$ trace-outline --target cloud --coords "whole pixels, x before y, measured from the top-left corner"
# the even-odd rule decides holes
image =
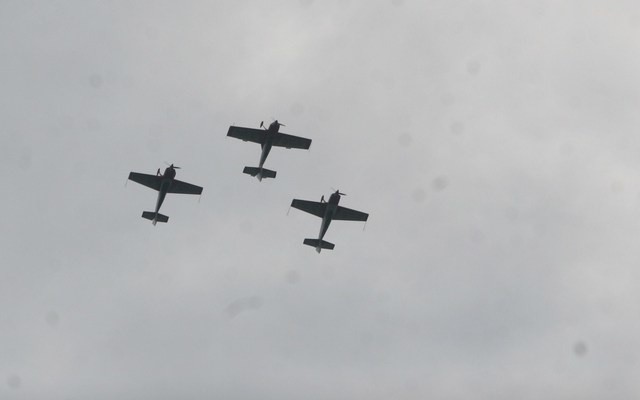
[[[636,40],[640,11],[633,1],[602,5],[597,2],[390,1],[374,3],[347,1],[218,2],[168,2],[4,4],[0,8],[0,52],[3,56],[0,102],[3,202],[0,372],[6,378],[0,396],[122,398],[426,398],[573,398],[632,397],[637,393],[638,347],[637,201],[638,52]],[[258,162],[259,146],[225,138],[229,124],[255,127],[272,117],[287,124],[285,132],[314,139],[310,152],[274,148],[265,166],[278,171],[278,179],[258,183],[240,171]],[[334,221],[326,236],[337,248],[318,255],[301,241],[318,233],[320,219],[294,210],[285,215],[292,198],[319,199],[333,188],[349,193],[340,204],[372,215],[363,233],[361,224]],[[182,166],[178,178],[204,187],[202,200],[170,194],[162,207],[171,222],[155,228],[139,215],[154,206],[157,194],[141,185],[124,184],[129,171],[153,173],[166,161]]]

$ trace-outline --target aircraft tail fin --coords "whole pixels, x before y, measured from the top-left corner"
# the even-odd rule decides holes
[[[306,238],[308,239],[304,239],[304,240],[303,244],[315,247],[317,252],[320,253],[321,249],[324,249],[333,250],[335,246],[334,244],[323,240]]]
[[[162,222],[164,223],[168,222],[169,217],[162,214],[149,211],[144,211],[142,215],[143,218],[147,219],[152,221],[154,225],[158,222]]]
[[[262,178],[275,178],[276,176],[276,171],[258,167],[248,167],[248,166],[244,168],[243,173],[256,177],[260,180],[262,180]]]

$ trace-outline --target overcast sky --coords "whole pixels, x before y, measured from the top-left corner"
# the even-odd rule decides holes
[[[15,1],[0,1],[0,178],[2,185],[0,244],[0,399],[538,399],[631,399],[640,396],[640,54],[640,4],[636,1],[329,0],[245,1]],[[225,137],[230,124],[253,127],[276,118],[287,125],[281,131],[314,139],[310,151],[274,149],[264,166],[279,172],[276,179],[259,181],[241,173],[244,166],[257,166],[260,146]],[[302,240],[317,235],[321,219],[288,207],[293,197],[317,201],[333,187],[347,193],[340,204],[371,214],[364,233],[362,223],[333,222],[326,236],[336,249],[318,254]],[[204,187],[203,197],[168,195],[161,211],[171,219],[155,227],[139,215],[155,206],[156,192],[125,179],[130,171],[153,173],[166,161],[181,166],[177,178]]]

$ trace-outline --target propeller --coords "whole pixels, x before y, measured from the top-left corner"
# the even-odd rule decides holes
[[[261,121],[260,126],[262,128],[266,129],[264,126],[264,121]]]
[[[178,166],[174,166],[173,163],[169,164],[169,163],[165,161],[164,163],[171,168],[176,169],[180,169],[182,168]]]
[[[342,196],[346,196],[346,194],[345,193],[341,193],[339,190],[332,188],[331,188],[334,192]]]

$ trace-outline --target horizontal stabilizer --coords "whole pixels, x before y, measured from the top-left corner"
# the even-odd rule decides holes
[[[244,168],[243,173],[248,174],[261,180],[263,178],[275,178],[276,176],[276,171],[271,170],[263,168],[255,167],[248,167],[248,166]]]
[[[162,214],[157,213],[148,211],[144,211],[142,215],[143,218],[153,221],[157,222],[161,222],[165,223],[168,222],[169,217]]]
[[[275,178],[276,176],[276,171],[265,169],[263,167],[262,172],[262,177],[265,178]]]
[[[323,240],[313,239],[308,238],[304,240],[303,244],[315,247],[318,252],[320,252],[320,249],[324,249],[333,250],[335,246],[334,244]]]

